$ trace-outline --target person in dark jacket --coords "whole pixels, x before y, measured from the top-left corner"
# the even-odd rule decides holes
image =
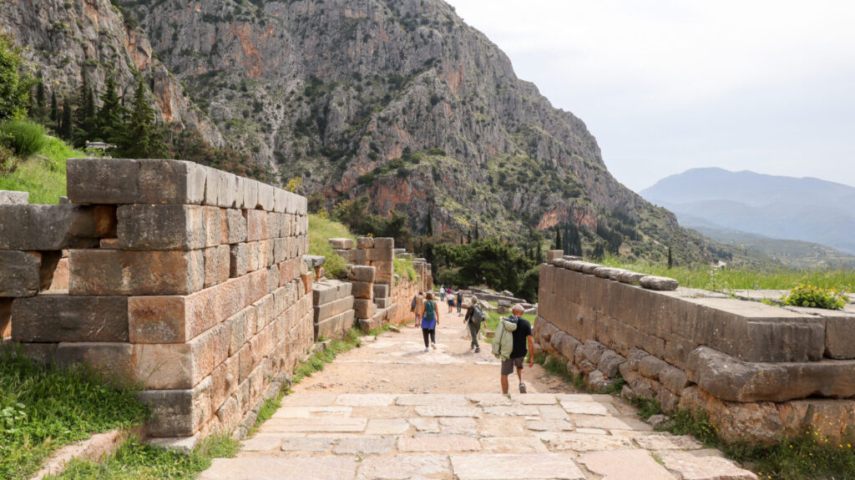
[[[474,318],[476,308],[475,299],[474,296],[470,304],[469,304],[465,315],[464,322],[468,327],[471,338],[471,342],[470,349],[474,349],[476,353],[480,353],[480,348],[478,338],[480,331],[480,323],[475,323]]]

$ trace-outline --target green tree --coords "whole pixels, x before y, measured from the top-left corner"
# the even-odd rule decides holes
[[[492,288],[500,290],[520,291],[524,275],[535,265],[523,255],[521,251],[513,246],[495,239],[489,239],[484,241],[461,245],[438,244],[434,253],[450,265],[455,273],[447,276],[450,282],[459,285],[471,285],[486,284]]]
[[[141,75],[138,79],[137,86],[133,99],[132,109],[121,149],[123,155],[129,158],[155,158],[167,156],[165,145],[155,124],[155,112],[148,100],[146,93],[147,87]]]
[[[79,148],[84,147],[87,140],[93,139],[97,135],[97,131],[95,118],[96,112],[93,92],[89,84],[88,76],[84,71],[82,75],[82,82],[79,89],[77,98],[76,107],[74,111],[74,123],[72,133],[75,146]]]
[[[556,235],[554,247],[555,250],[563,249],[563,246],[560,231],[560,226],[556,226]]]
[[[125,131],[126,127],[126,119],[127,113],[125,107],[121,104],[121,100],[116,91],[116,84],[112,75],[107,78],[105,85],[105,89],[101,97],[101,107],[98,111],[96,117],[96,121],[98,136],[104,141],[109,143],[118,144],[122,142],[126,135]]]
[[[56,95],[54,90],[51,94],[50,120],[53,127],[58,131],[59,127],[58,123],[60,118],[59,113],[57,100]]]
[[[673,260],[672,251],[672,247],[669,245],[667,253],[667,268],[669,269],[673,268],[674,263]]]
[[[71,141],[73,136],[73,108],[70,99],[66,97],[63,104],[63,109],[58,129],[59,136],[67,141]]]
[[[38,122],[43,124],[47,122],[49,112],[47,103],[45,87],[42,79],[38,78],[36,85],[35,101],[33,103],[31,110],[31,117]]]
[[[31,77],[22,71],[23,61],[20,48],[16,46],[9,36],[0,34],[0,120],[8,118],[22,118],[26,116],[30,101],[30,93],[34,81]]]
[[[479,236],[479,228],[477,223],[476,222],[475,228],[475,232],[474,237],[475,241],[477,241],[480,239]]]
[[[434,235],[432,221],[432,209],[430,206],[429,209],[427,217],[427,236],[430,236],[429,237]]]
[[[469,230],[467,230],[467,243],[470,244],[472,243],[472,234],[471,229]]]

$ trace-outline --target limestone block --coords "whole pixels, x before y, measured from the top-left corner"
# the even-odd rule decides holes
[[[204,248],[206,244],[207,221],[202,207],[191,205],[123,205],[117,209],[118,227],[118,248],[126,250],[188,250]],[[218,226],[211,234],[218,234],[220,230]]]
[[[35,252],[8,251],[0,250],[0,297],[28,297],[38,294],[40,290],[45,290],[50,287],[55,269],[61,257],[60,252],[45,252],[41,253]]]
[[[115,238],[116,226],[116,207],[104,206],[57,205],[2,205],[0,209],[0,250],[52,251],[73,248],[89,248],[99,246],[99,238]]]
[[[243,208],[248,211],[255,210],[258,202],[259,183],[253,179],[244,178],[244,204]]]
[[[374,248],[374,238],[370,237],[358,237],[356,244],[358,249],[369,249]]]
[[[245,242],[247,238],[247,223],[242,211],[235,209],[229,209],[225,211],[227,238],[229,244],[235,244]]]
[[[612,379],[618,374],[620,365],[627,361],[623,356],[612,350],[606,350],[603,354],[597,364],[598,366],[598,370],[602,372],[607,378]]]
[[[258,182],[258,192],[256,208],[260,209],[267,212],[272,212],[274,209],[275,198],[274,200],[274,187],[264,183]]]
[[[220,324],[210,329],[187,343],[177,344],[133,344],[133,353],[134,379],[142,384],[144,389],[187,389],[192,388],[210,375],[215,368],[225,361],[228,356],[231,333],[226,324]]]
[[[559,331],[556,331],[555,335],[551,335],[551,342],[557,352],[563,357],[569,360],[575,359],[576,350],[583,345],[582,343],[572,336]]]
[[[374,298],[385,298],[390,296],[390,286],[386,284],[374,284],[373,288]]]
[[[151,390],[140,392],[137,398],[143,403],[149,406],[152,412],[152,418],[147,421],[146,426],[147,434],[154,437],[182,437],[191,436],[200,430],[213,414],[211,400],[212,380],[209,378],[192,389],[178,390]]]
[[[333,249],[348,250],[354,248],[354,241],[349,238],[332,238],[328,240]]]
[[[245,275],[248,270],[248,265],[247,244],[243,243],[239,243],[228,246],[230,247],[229,276],[232,278],[236,278]]]
[[[308,211],[307,198],[303,196],[296,195],[296,211],[295,213],[304,217],[304,223],[305,231],[307,231],[307,227],[308,219],[304,216],[308,215]]]
[[[259,269],[261,264],[260,259],[261,248],[260,247],[260,242],[252,242],[246,243],[247,261],[247,271],[251,272],[255,271]]]
[[[356,282],[361,282],[372,283],[375,281],[376,271],[375,267],[354,265],[348,268],[348,280]]]
[[[372,318],[376,311],[376,306],[372,300],[360,299],[355,299],[353,306],[356,318],[363,319]]]
[[[583,360],[587,360],[596,365],[605,351],[607,350],[606,347],[598,342],[591,340],[587,340],[579,349],[578,347],[575,353],[578,364]]]
[[[283,217],[279,213],[273,212],[267,212],[268,217],[269,239],[282,238],[283,222]]]
[[[249,286],[248,303],[253,303],[266,296],[269,292],[269,272],[265,267],[248,275],[250,284]]]
[[[133,346],[126,343],[103,343],[72,342],[68,343],[58,343],[53,358],[57,365],[64,367],[73,365],[86,364],[110,378],[117,379],[124,379],[133,378]]]
[[[15,320],[12,332],[13,340],[25,343],[90,342],[125,342],[129,341],[128,326],[128,297],[74,297],[62,294],[45,294],[29,298],[18,299],[12,305],[12,315]]]
[[[347,310],[353,309],[354,299],[352,296],[348,296],[323,305],[316,305],[313,307],[314,315],[314,324],[340,314]]]
[[[374,239],[374,249],[387,251],[394,252],[395,247],[394,246],[394,238],[385,238],[382,237]]]
[[[834,359],[855,359],[855,316],[840,316],[830,317],[826,318],[826,329],[825,356]]]
[[[657,396],[656,398],[660,405],[662,409],[665,413],[671,413],[678,409],[680,400],[680,396],[673,393],[666,388],[662,388],[657,392]]]
[[[227,172],[221,172],[221,190],[218,196],[218,206],[224,208],[236,208],[235,204],[237,200],[237,176]]]
[[[278,238],[271,240],[273,247],[273,259],[274,263],[280,263],[286,260],[289,257],[286,253],[286,246],[287,238]]]
[[[241,210],[246,208],[244,204],[245,196],[245,183],[247,179],[243,177],[239,176],[235,176],[235,198],[234,209]]]
[[[679,285],[677,280],[665,277],[653,276],[645,276],[639,279],[639,284],[645,289],[661,291],[672,291],[677,289]]]
[[[250,242],[269,239],[269,229],[267,212],[260,210],[246,210],[247,230],[247,241]]]
[[[303,291],[302,289],[303,294],[310,294],[313,290],[314,273],[305,273],[301,275],[301,279],[303,284]]]
[[[648,355],[641,360],[638,370],[641,375],[658,381],[661,372],[665,371],[669,366],[667,363],[653,355]]]
[[[279,288],[280,275],[278,270],[278,266],[275,264],[268,268],[269,275],[268,276],[268,289],[269,293],[272,293]]]
[[[213,206],[219,206],[219,195],[222,193],[224,180],[222,174],[226,173],[210,167],[201,167],[205,169],[206,175],[206,179],[204,191],[204,205]]]
[[[0,205],[15,205],[28,204],[29,192],[11,191],[4,190],[0,190]]]
[[[204,257],[201,251],[184,252],[180,251],[157,251],[147,252],[104,250],[71,250],[69,256],[70,279],[69,284],[70,295],[141,295],[188,294],[200,290],[204,283]]]
[[[392,299],[387,297],[388,298],[375,298],[374,301],[378,309],[386,309],[391,307],[393,303]]]
[[[201,204],[205,198],[206,167],[190,162],[174,160],[128,160],[106,159],[69,159],[67,163],[68,187],[68,196],[75,204]]]
[[[285,213],[287,210],[288,194],[287,196],[286,191],[280,188],[274,188],[274,202],[273,211],[280,213]]]
[[[564,253],[563,250],[551,250],[547,251],[547,262],[551,263],[553,260],[562,258]]]
[[[206,288],[219,284],[228,280],[230,271],[230,254],[231,250],[229,245],[219,245],[221,246],[207,248],[202,251],[204,256],[204,288]]]
[[[320,338],[325,338],[327,339],[340,337],[345,331],[345,321],[348,317],[348,313],[352,325],[353,311],[349,310],[348,312],[343,312],[331,317],[329,317],[319,322],[314,323],[314,338],[316,342]]]
[[[216,247],[222,243],[223,235],[222,210],[217,207],[207,206],[202,208],[203,214],[204,228],[203,232],[205,240],[204,247]]]
[[[353,249],[355,250],[350,250],[348,256],[347,256],[349,263],[356,265],[365,265],[368,263],[366,251],[368,250],[358,249]]]
[[[211,395],[213,408],[216,410],[225,402],[227,398],[238,390],[239,367],[237,358],[232,357],[227,359],[214,369],[210,377],[212,381],[212,386]]]
[[[684,371],[674,367],[669,366],[659,373],[659,380],[662,385],[672,393],[678,395],[690,384]]]

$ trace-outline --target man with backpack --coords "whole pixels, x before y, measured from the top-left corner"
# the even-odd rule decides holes
[[[473,296],[470,304],[468,308],[463,322],[468,326],[471,337],[471,344],[470,349],[474,349],[476,353],[480,353],[480,348],[478,338],[481,329],[481,325],[484,319],[483,311],[481,309],[476,303],[477,299]]]
[[[509,389],[508,376],[516,369],[519,380],[519,391],[523,394],[527,392],[523,379],[523,364],[526,354],[533,351],[533,342],[532,331],[530,323],[522,317],[524,310],[520,304],[515,304],[512,309],[512,316],[500,319],[493,342],[493,353],[501,359],[501,383],[503,394],[507,394]],[[529,368],[533,368],[533,355],[529,360]]]

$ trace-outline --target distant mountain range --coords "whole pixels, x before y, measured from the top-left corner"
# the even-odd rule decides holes
[[[662,179],[653,186],[640,192],[643,197],[674,212],[683,226],[695,228],[716,241],[764,250],[765,254],[791,265],[800,263],[803,255],[808,264],[823,263],[851,263],[855,258],[845,254],[855,254],[855,188],[845,185],[813,178],[800,178],[766,175],[748,171],[732,172],[718,168],[700,168]],[[799,241],[778,243],[777,239]]]

